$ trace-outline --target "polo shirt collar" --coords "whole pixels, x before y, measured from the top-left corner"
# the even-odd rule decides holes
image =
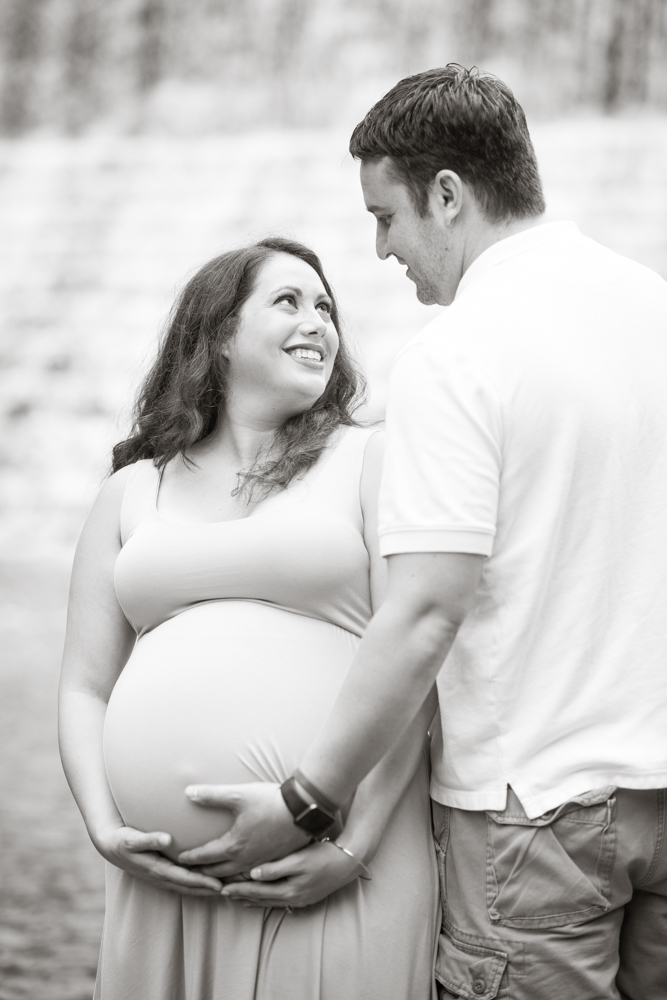
[[[486,271],[506,260],[556,242],[568,242],[581,235],[577,225],[572,221],[560,221],[558,222],[543,223],[501,240],[485,250],[473,262],[464,274],[457,289],[456,298],[472,282],[476,280]]]

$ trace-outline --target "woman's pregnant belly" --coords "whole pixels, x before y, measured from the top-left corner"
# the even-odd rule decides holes
[[[196,606],[170,619],[140,639],[114,689],[107,710],[104,732],[104,757],[111,790],[126,825],[145,831],[167,831],[175,839],[170,855],[222,835],[232,824],[230,812],[194,805],[183,792],[192,783],[242,783],[260,780],[282,782],[289,775],[324,722],[340,688],[359,643],[359,638],[337,626],[258,603],[226,600]]]

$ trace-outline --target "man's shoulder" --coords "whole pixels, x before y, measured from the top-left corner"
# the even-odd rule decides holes
[[[591,266],[603,273],[613,273],[620,271],[642,283],[654,286],[657,289],[667,293],[667,281],[657,272],[649,266],[603,244],[588,236],[581,235],[579,245],[583,256],[589,258]]]
[[[393,392],[408,393],[423,401],[429,394],[440,391],[447,385],[450,390],[456,385],[484,387],[496,394],[497,371],[493,353],[484,343],[484,338],[474,336],[468,323],[459,320],[455,306],[450,306],[428,324],[402,348],[395,358],[392,368],[391,383]]]
[[[484,355],[484,342],[489,330],[489,313],[488,304],[480,303],[472,303],[472,307],[457,300],[446,308],[427,324],[400,349],[394,360],[394,367],[412,366],[414,364],[446,364],[448,360],[458,357],[466,357],[473,359],[479,355]]]
[[[445,352],[465,329],[465,320],[459,315],[460,311],[456,302],[446,307],[415,334],[399,351],[396,358],[416,352],[441,351]]]

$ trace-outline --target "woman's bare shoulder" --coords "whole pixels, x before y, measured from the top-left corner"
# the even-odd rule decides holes
[[[369,506],[375,507],[377,503],[377,496],[379,492],[384,457],[385,435],[383,428],[377,428],[367,439],[364,454],[360,486],[362,506],[367,514]]]
[[[127,482],[134,475],[138,462],[124,467],[109,476],[103,483],[93,503],[85,523],[82,538],[91,534],[96,535],[100,532],[104,533],[109,530],[117,532],[120,521],[120,513]]]
[[[378,464],[381,466],[384,454],[385,447],[386,433],[382,425],[378,425],[370,428],[364,428],[369,431],[364,454],[364,470],[367,466],[372,467]]]

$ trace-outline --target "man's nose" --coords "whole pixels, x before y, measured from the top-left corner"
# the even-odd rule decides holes
[[[386,260],[389,255],[386,235],[378,224],[376,231],[376,255],[382,260]]]

